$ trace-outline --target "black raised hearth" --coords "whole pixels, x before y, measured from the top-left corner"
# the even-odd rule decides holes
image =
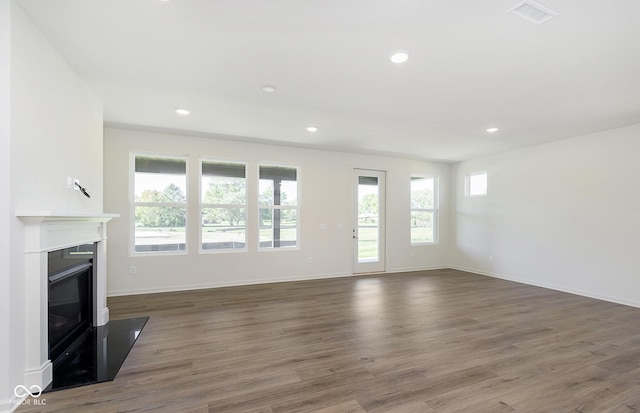
[[[131,319],[111,320],[105,325],[87,331],[75,344],[73,348],[69,349],[69,354],[61,364],[54,366],[53,383],[44,391],[53,391],[103,382],[113,380],[145,325],[149,317],[140,317]]]

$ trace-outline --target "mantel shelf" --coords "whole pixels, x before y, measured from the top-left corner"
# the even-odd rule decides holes
[[[84,212],[70,212],[48,211],[27,211],[17,210],[15,215],[19,218],[25,220],[30,220],[32,219],[44,221],[55,220],[90,220],[107,221],[111,219],[120,217],[120,214],[108,213]]]

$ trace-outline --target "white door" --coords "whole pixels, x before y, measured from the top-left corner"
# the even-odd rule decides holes
[[[385,171],[354,169],[354,177],[353,181],[354,191],[354,226],[353,230],[354,252],[354,273],[385,272]]]

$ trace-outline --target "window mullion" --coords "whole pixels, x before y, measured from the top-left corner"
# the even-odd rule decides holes
[[[186,207],[187,203],[165,203],[145,202],[134,202],[134,205],[137,206],[159,207]]]

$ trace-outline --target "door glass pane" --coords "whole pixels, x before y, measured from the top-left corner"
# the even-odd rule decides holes
[[[358,262],[379,262],[379,185],[377,177],[360,176],[358,182]]]

